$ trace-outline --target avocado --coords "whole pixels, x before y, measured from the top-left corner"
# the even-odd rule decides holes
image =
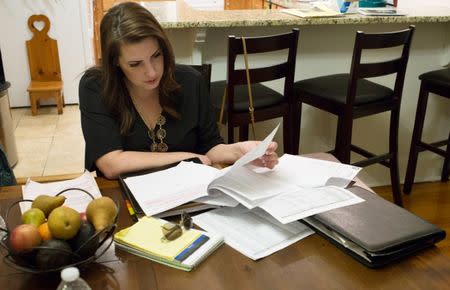
[[[55,239],[50,239],[52,240],[45,241],[38,249],[36,256],[36,264],[38,268],[46,270],[58,268],[62,266],[70,264],[72,261],[73,252],[70,246],[66,241]]]
[[[88,221],[83,221],[78,232],[76,236],[69,241],[69,245],[70,244],[74,252],[78,255],[83,259],[87,258],[94,255],[99,245],[99,236],[95,234],[97,233],[92,223]]]

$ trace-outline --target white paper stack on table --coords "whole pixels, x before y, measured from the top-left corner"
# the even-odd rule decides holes
[[[36,182],[29,179],[26,184],[22,186],[22,191],[23,199],[33,200],[38,196],[42,194],[54,196],[65,189],[76,188],[84,189],[91,194],[94,198],[98,198],[102,196],[98,186],[92,174],[87,171],[85,171],[82,175],[76,178],[69,180],[55,182],[43,183]],[[79,212],[84,212],[87,206],[92,199],[89,195],[82,191],[78,190],[69,190],[62,194],[67,198],[64,204],[74,209]],[[20,206],[22,213],[29,209],[31,206],[31,202],[21,202]]]
[[[200,164],[189,162],[182,162],[177,166],[166,170],[139,176],[129,177],[124,180],[146,215],[154,215],[170,209],[192,200],[224,206],[224,207],[194,217],[194,222],[207,231],[224,236],[226,243],[252,259],[259,259],[283,248],[311,234],[313,232],[297,221],[306,217],[329,210],[362,202],[363,200],[345,188],[359,172],[361,168],[338,163],[285,154],[279,160],[279,164],[272,170],[254,167],[249,163],[265,153],[277,130],[278,125],[260,144],[229,167],[221,170]]]
[[[324,211],[361,202],[363,200],[344,188],[346,187],[357,174],[360,168],[349,165],[285,154],[279,160],[279,164],[272,170],[254,167],[248,164],[253,160],[264,154],[272,139],[278,127],[255,148],[229,167],[221,170],[205,165],[188,162],[181,162],[178,166],[165,170],[145,175],[126,178],[125,182],[142,208],[146,215],[154,215],[193,200],[225,206],[235,206],[240,203],[249,209],[260,207],[284,224]]]

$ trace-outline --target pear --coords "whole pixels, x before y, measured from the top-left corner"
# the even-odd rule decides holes
[[[102,230],[113,223],[118,212],[117,207],[115,203],[111,198],[107,197],[102,197],[93,200],[89,203],[86,212],[87,219],[93,224],[97,232]]]
[[[38,227],[45,222],[45,215],[43,211],[37,208],[31,208],[24,212],[21,217],[22,223],[27,224],[31,224],[35,226],[36,228]]]
[[[32,208],[38,208],[43,211],[46,217],[48,217],[48,216],[52,210],[62,205],[65,201],[66,197],[61,195],[57,196],[42,195],[38,195],[32,203]]]
[[[63,207],[59,207],[53,210],[50,214],[48,218],[48,227],[52,236],[55,238],[63,240],[68,240],[74,237],[77,233],[80,228],[81,224],[81,218],[79,213],[75,210],[71,208],[65,206]]]

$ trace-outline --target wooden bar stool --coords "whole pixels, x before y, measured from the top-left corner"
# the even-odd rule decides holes
[[[403,189],[404,193],[410,193],[414,182],[418,156],[419,153],[426,150],[433,152],[445,158],[444,160],[441,177],[441,181],[449,181],[450,151],[450,132],[448,138],[449,139],[431,143],[426,143],[421,141],[429,93],[431,93],[445,97],[450,99],[450,68],[427,72],[419,76],[421,83],[419,96],[415,120],[407,169],[404,185]],[[439,148],[446,145],[446,150]]]
[[[402,206],[398,168],[398,133],[400,106],[405,75],[412,38],[415,27],[411,26],[407,29],[399,31],[380,33],[366,33],[358,31],[356,36],[350,73],[337,74],[318,77],[299,81],[294,83],[294,91],[300,106],[294,106],[294,110],[299,110],[300,116],[302,102],[338,116],[338,120],[335,147],[332,152],[341,162],[349,164],[351,151],[355,152],[367,159],[352,164],[362,167],[377,163],[384,165],[390,169],[392,189],[395,203]],[[389,152],[377,155],[351,143],[352,137],[353,120],[359,118],[381,113],[390,111],[389,148]],[[370,60],[362,62],[362,52],[390,49],[395,47],[401,47],[401,55],[387,60],[383,58],[376,61]],[[376,77],[385,76],[395,74],[395,83],[393,89],[366,79]],[[295,134],[294,139],[294,150],[298,150],[300,133],[300,125],[294,129]]]
[[[249,73],[253,98],[254,118],[256,122],[283,117],[283,142],[285,153],[298,154],[298,151],[292,151],[292,123],[299,122],[299,117],[291,117],[291,108],[294,100],[293,95],[293,86],[299,29],[293,29],[292,32],[275,35],[245,38],[247,55],[250,57],[255,54],[259,56],[276,51],[286,51],[286,59],[280,59],[278,63],[265,66],[249,67]],[[225,107],[228,133],[228,143],[234,143],[234,128],[239,126],[239,141],[248,140],[249,126],[251,119],[249,112],[249,101],[246,68],[237,68],[236,60],[239,55],[243,57],[244,51],[242,38],[230,34],[228,41],[227,80],[211,82],[211,95],[213,106],[217,111],[221,109],[225,87],[227,91]],[[284,78],[284,86],[282,94],[261,83]]]

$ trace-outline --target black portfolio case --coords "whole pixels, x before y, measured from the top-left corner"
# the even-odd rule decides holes
[[[364,199],[364,202],[332,210],[309,217],[302,220],[319,234],[325,237],[340,248],[365,265],[372,268],[380,267],[433,245],[446,237],[446,232],[408,211],[386,200],[371,192],[359,187],[350,187],[350,191]]]

